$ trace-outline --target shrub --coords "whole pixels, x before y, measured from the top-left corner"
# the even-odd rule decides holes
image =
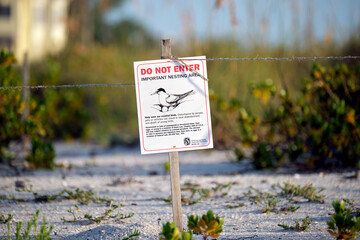
[[[268,168],[273,168],[275,164],[273,157],[273,156],[269,150],[267,148],[265,144],[260,142],[258,146],[256,148],[253,154],[253,164],[257,169]]]
[[[12,152],[9,148],[11,142],[18,142],[25,137],[31,140],[31,147],[29,155],[25,157],[32,167],[39,168],[53,168],[54,164],[53,160],[55,156],[54,150],[50,141],[54,139],[85,138],[88,132],[90,120],[89,113],[84,109],[85,99],[83,89],[67,88],[65,89],[44,89],[33,91],[31,93],[28,105],[29,111],[29,116],[25,119],[22,117],[25,107],[20,91],[14,90],[1,90],[0,99],[0,162],[11,161],[17,157],[16,152]],[[14,68],[15,59],[12,53],[2,50],[0,53],[0,87],[22,86],[21,79]],[[60,70],[59,65],[49,58],[44,64],[34,65],[34,70],[31,75],[36,78],[31,80],[34,84],[47,85],[58,85]]]
[[[298,232],[305,231],[309,228],[309,226],[313,221],[313,219],[308,216],[304,219],[302,219],[301,224],[298,219],[295,219],[295,224],[294,226],[290,226],[285,224],[278,224],[278,226],[279,226],[286,230],[293,230]]]
[[[360,230],[360,218],[352,217],[351,214],[351,209],[349,208],[345,208],[345,203],[344,201],[338,202],[340,201],[333,201],[332,204],[335,211],[335,213],[331,214],[331,220],[327,222],[328,228],[328,232],[334,237],[338,239],[354,239],[357,237],[358,233]]]
[[[21,118],[22,110],[22,105],[21,96],[20,92],[16,91],[8,91],[0,93],[0,161],[4,161],[13,157],[7,150],[11,141],[14,140],[19,140],[24,133],[24,129]],[[19,80],[14,77],[14,72],[12,66],[15,61],[14,55],[5,51],[0,51],[0,86],[6,87],[18,84]]]
[[[55,155],[51,143],[42,140],[46,135],[47,131],[44,127],[47,119],[41,117],[36,109],[44,107],[38,104],[34,99],[30,99],[29,104],[30,116],[26,119],[22,119],[22,115],[24,111],[25,106],[21,96],[21,92],[12,90],[1,90],[5,92],[0,95],[0,161],[13,161],[17,156],[9,148],[10,143],[14,141],[19,141],[25,137],[29,137],[32,142],[31,151],[29,155],[26,159],[30,162],[33,167],[52,168],[54,164],[53,159]],[[15,60],[14,55],[3,50],[0,53],[0,86],[7,87],[21,85],[21,80],[16,74],[13,67]]]
[[[187,232],[184,231],[180,233],[179,229],[176,227],[176,223],[175,222],[169,223],[171,222],[166,222],[168,223],[163,224],[162,232],[160,233],[159,238],[161,240],[191,240],[193,239],[191,231]]]
[[[68,88],[52,89],[46,88],[48,89],[39,89],[32,92],[31,97],[37,103],[37,107],[32,112],[38,116],[37,121],[41,122],[47,132],[47,135],[52,139],[59,139],[86,138],[88,134],[88,130],[90,121],[90,117],[88,112],[85,107],[85,101],[87,100],[83,88]],[[37,85],[60,85],[66,83],[60,83],[60,77],[61,69],[60,64],[51,58],[47,58],[40,64],[33,64],[32,77],[32,82]]]
[[[210,210],[200,218],[195,214],[188,217],[188,228],[196,233],[202,234],[203,235],[203,239],[206,240],[208,237],[217,238],[219,237],[221,232],[222,232],[222,226],[224,222],[225,221],[218,216],[215,217],[212,210]]]
[[[263,83],[253,84],[251,90],[253,97],[258,98],[263,106],[264,112],[261,117],[256,117],[240,104],[232,104],[235,100],[228,103],[221,103],[216,95],[212,96],[213,101],[220,106],[225,106],[224,113],[234,118],[235,113],[238,120],[238,134],[237,138],[244,146],[248,146],[254,149],[253,161],[256,168],[270,168],[275,167],[285,159],[295,162],[301,159],[306,163],[306,167],[313,168],[356,167],[360,154],[360,125],[358,119],[360,119],[360,64],[354,65],[341,64],[326,68],[315,62],[309,76],[302,81],[301,93],[296,97],[289,92],[286,85],[277,88],[272,81],[268,79]],[[234,153],[241,159],[246,155],[238,147]]]
[[[55,156],[55,152],[51,142],[43,140],[39,138],[36,137],[32,139],[31,149],[29,155],[27,156],[26,161],[28,161],[32,167],[37,168],[44,168],[51,169],[55,166],[54,160]]]

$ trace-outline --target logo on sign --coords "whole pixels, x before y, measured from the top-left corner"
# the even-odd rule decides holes
[[[189,144],[190,146],[190,138],[186,137],[185,139],[184,137],[184,145],[188,146]]]

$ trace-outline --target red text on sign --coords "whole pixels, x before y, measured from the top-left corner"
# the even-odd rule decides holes
[[[170,73],[170,70],[171,66],[166,66],[168,67],[157,67],[156,66],[155,71],[156,75],[158,73]]]
[[[192,64],[188,65],[184,65],[174,66],[174,72],[179,72],[192,71],[196,70],[194,71],[199,71],[200,69],[200,65],[198,64]]]
[[[141,75],[150,74],[152,74],[152,69],[150,68],[146,68],[148,69],[141,69]]]

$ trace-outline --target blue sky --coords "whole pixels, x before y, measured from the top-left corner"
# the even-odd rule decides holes
[[[124,5],[109,12],[108,19],[114,21],[126,18],[132,18],[143,24],[156,38],[169,38],[176,42],[192,39],[202,40],[210,37],[213,38],[230,37],[246,44],[253,42],[264,44],[293,43],[297,41],[305,41],[306,29],[312,29],[315,38],[319,40],[332,39],[338,41],[346,40],[353,31],[359,30],[360,20],[360,0],[233,0],[233,8],[230,4],[232,0],[225,0],[220,8],[215,7],[216,0],[126,0]],[[236,20],[236,24],[232,24],[232,15]]]

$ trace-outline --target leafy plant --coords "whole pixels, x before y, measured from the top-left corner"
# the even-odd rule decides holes
[[[174,222],[170,223],[170,222],[165,223],[167,224],[163,224],[163,228],[161,233],[160,234],[159,239],[162,240],[176,240],[180,239],[180,235],[179,230],[176,226],[176,223]]]
[[[38,89],[37,91],[31,92],[31,97],[37,104],[33,112],[37,113],[36,121],[41,122],[44,129],[47,133],[49,139],[62,139],[66,140],[74,138],[86,138],[89,130],[90,119],[89,114],[85,107],[86,98],[84,89],[80,88],[67,88],[63,89]],[[60,85],[61,65],[52,57],[48,57],[43,62],[32,64],[32,70],[31,72],[33,84],[40,85]]]
[[[213,212],[214,211],[210,210],[200,218],[195,214],[193,215],[188,216],[188,228],[196,233],[202,234],[204,240],[208,239],[208,237],[217,238],[219,237],[221,232],[223,231],[222,226],[224,222],[225,221],[218,216],[214,216]]]
[[[75,210],[70,208],[70,209],[67,210],[68,213],[72,214],[73,218],[74,219],[68,220],[64,218],[66,217],[62,217],[61,220],[65,222],[76,222],[77,220],[76,213],[75,215]],[[75,205],[76,211],[79,212],[80,212],[80,209],[78,205]]]
[[[11,90],[1,90],[0,99],[0,162],[6,162],[11,166],[14,159],[27,160],[32,168],[53,168],[55,153],[50,140],[55,139],[67,139],[77,137],[86,137],[90,119],[87,112],[84,107],[85,100],[83,90],[74,88],[65,90],[51,89],[41,89],[31,92],[30,97],[27,103],[24,102],[21,91]],[[8,87],[21,86],[22,84],[20,75],[14,67],[16,61],[13,54],[1,49],[0,56],[0,87]],[[53,61],[49,60],[36,66],[35,66],[30,80],[35,85],[39,84],[42,85],[57,85],[59,78],[59,65]],[[31,140],[31,145],[28,156],[23,157],[20,152],[10,148],[10,143],[14,142],[18,142],[25,138]],[[27,117],[23,118],[26,108],[29,113]]]
[[[84,190],[77,188],[74,192],[70,190],[64,189],[63,191],[65,194],[66,192],[68,196],[65,196],[66,199],[77,200],[80,204],[84,205],[88,205],[90,202],[99,203],[106,203],[111,205],[113,201],[113,199],[110,199],[106,197],[103,197],[95,196],[95,192],[92,190]]]
[[[109,208],[105,210],[105,211],[102,215],[98,216],[92,216],[91,214],[87,213],[85,213],[84,218],[87,219],[92,222],[96,223],[100,223],[105,220],[111,219],[115,219],[120,220],[133,217],[134,215],[134,213],[128,214],[122,214],[119,212],[116,214],[112,215],[113,212],[120,207],[124,205],[121,204],[113,205],[113,203],[111,201]],[[65,222],[75,222],[80,219],[77,216],[76,218],[75,210],[71,209],[68,210],[68,212],[73,215],[73,219],[69,220],[65,219],[65,217],[62,217],[61,220]],[[76,211],[80,212],[80,210],[78,206],[76,205],[75,204]]]
[[[231,188],[232,184],[231,182],[226,184],[221,184],[217,183],[216,186],[210,189],[205,188],[201,188],[197,185],[189,182],[185,184],[185,186],[180,190],[185,191],[189,191],[192,193],[188,197],[182,194],[181,196],[181,200],[182,204],[187,205],[193,205],[199,202],[203,199],[211,197],[222,197],[226,196]],[[162,200],[166,202],[171,203],[171,200],[172,202],[171,195],[167,198],[159,198]]]
[[[267,201],[267,199],[272,198],[270,199],[274,199],[277,197],[275,193],[275,195],[267,192],[263,192],[257,189],[252,186],[250,186],[250,190],[247,190],[249,191],[243,194],[243,196],[248,198],[250,202],[257,205],[261,205],[262,203]],[[255,192],[253,195],[253,191]]]
[[[122,238],[122,240],[129,240],[133,239],[133,238],[141,235],[141,232],[139,230],[135,229],[135,230],[129,233],[128,234],[125,238]]]
[[[174,222],[168,222],[163,224],[162,232],[159,235],[159,239],[162,240],[192,240],[193,238],[192,233],[191,231],[187,232],[183,231],[180,233],[179,229],[176,227],[176,223]]]
[[[7,160],[11,160],[15,158],[14,154],[8,150],[11,141],[15,140],[19,140],[25,132],[21,117],[22,115],[21,105],[23,104],[21,100],[21,93],[17,91],[9,91],[5,94],[2,92],[0,95],[0,161],[3,162]],[[16,61],[13,54],[3,50],[1,50],[0,55],[0,86],[6,87],[14,85],[19,83],[20,79],[16,77],[13,69],[13,65]]]
[[[250,202],[259,206],[262,206],[261,212],[265,213],[272,212],[293,212],[297,211],[300,207],[301,206],[288,205],[290,206],[283,206],[279,208],[278,207],[278,203],[282,202],[283,200],[278,198],[281,196],[278,193],[274,194],[263,192],[251,186],[251,190],[247,191],[249,192],[244,193],[244,197],[248,198]],[[256,194],[253,195],[252,190],[255,191]]]
[[[37,192],[36,192],[32,189],[32,185],[31,184],[29,188],[25,187],[24,189],[18,189],[18,188],[15,190],[20,192],[23,191],[32,193],[34,197],[34,200],[38,202],[43,202],[60,201],[65,199],[70,200],[74,200],[78,201],[79,204],[83,205],[87,205],[91,202],[96,203],[105,203],[110,205],[114,200],[109,198],[105,196],[103,197],[95,196],[95,192],[91,189],[89,190],[85,190],[78,188],[77,187],[75,191],[72,191],[68,189],[64,189],[58,193],[54,194],[47,194],[41,195]],[[19,198],[17,198],[13,195],[9,195],[9,199],[21,202],[28,201],[27,199]]]
[[[277,225],[287,230],[294,230],[298,232],[305,231],[307,230],[309,226],[312,222],[313,221],[312,217],[311,220],[308,215],[306,218],[301,221],[301,224],[298,219],[295,220],[295,224],[294,226],[290,226],[285,224],[279,224]]]
[[[263,115],[257,116],[248,110],[241,104],[233,104],[233,102],[239,102],[236,98],[227,102],[218,102],[221,97],[213,96],[214,101],[221,106],[227,106],[223,108],[224,114],[238,120],[238,135],[232,138],[241,143],[242,147],[250,147],[254,150],[252,156],[253,163],[256,168],[275,168],[285,160],[311,169],[317,168],[356,167],[360,154],[360,124],[356,120],[360,118],[359,95],[360,86],[359,82],[360,68],[359,64],[350,65],[340,64],[327,68],[315,63],[312,68],[309,76],[302,81],[301,93],[297,95],[291,92],[284,81],[280,87],[276,86],[271,80],[267,79],[261,83],[251,84],[250,91],[255,98],[260,99]],[[240,161],[245,155],[238,146],[234,151]]]
[[[248,190],[248,192],[243,193],[243,198],[247,198],[250,202],[259,206],[262,206],[261,210],[263,213],[274,212],[278,213],[281,212],[293,212],[297,211],[300,207],[301,206],[297,206],[290,204],[291,205],[286,204],[282,204],[282,206],[278,206],[278,203],[282,202],[286,200],[289,201],[294,201],[293,197],[289,197],[285,198],[289,192],[286,194],[284,194],[283,190],[280,192],[276,192],[272,193],[266,192],[261,191],[251,186],[250,185],[250,190]],[[272,190],[277,190],[277,187],[281,185],[277,184],[272,186]],[[284,184],[286,185],[286,181]],[[300,188],[300,186],[297,187]]]
[[[227,196],[229,191],[230,191],[233,184],[234,183],[230,182],[226,184],[224,184],[216,183],[216,186],[211,189],[211,196],[218,197],[223,197]]]
[[[47,226],[46,218],[44,216],[43,219],[43,223],[38,233],[37,230],[37,222],[39,215],[40,211],[38,210],[37,210],[32,219],[27,223],[27,227],[26,228],[23,232],[23,234],[21,234],[22,230],[21,231],[23,222],[18,222],[16,225],[15,239],[18,240],[28,240],[32,239],[41,240],[51,240],[50,235],[53,229],[53,225]],[[33,233],[34,231],[34,233],[33,237],[30,237],[30,233],[32,228],[34,228]],[[8,237],[10,234],[10,224],[8,221]]]
[[[296,212],[299,208],[300,210],[300,206],[288,205],[290,206],[287,206],[280,208],[280,211],[287,212]]]
[[[45,141],[42,139],[37,137],[32,139],[31,149],[29,154],[26,158],[26,161],[29,162],[31,167],[36,168],[40,168],[53,169],[55,164],[54,161],[55,156],[55,152],[51,142],[47,141]]]
[[[334,209],[335,213],[331,214],[330,213],[331,219],[331,220],[327,222],[328,228],[328,232],[334,237],[338,239],[354,239],[357,237],[358,233],[360,230],[360,218],[352,217],[351,214],[351,209],[349,208],[345,208],[345,203],[342,199],[342,201],[332,201],[332,205]]]
[[[29,100],[29,108],[30,114],[28,118],[24,119],[23,116],[25,109],[25,104],[22,99],[21,92],[18,91],[4,90],[7,91],[0,94],[0,162],[8,162],[11,166],[13,159],[19,159],[20,157],[19,153],[13,150],[9,149],[10,143],[15,141],[19,141],[25,137],[28,137],[32,142],[32,151],[27,157],[33,167],[46,168],[52,168],[53,166],[54,152],[50,143],[43,143],[42,140],[46,136],[46,132],[44,129],[44,121],[38,121],[39,115],[35,108],[39,107],[38,103],[32,99]],[[13,66],[16,61],[13,55],[1,49],[0,56],[0,86],[5,87],[20,85],[21,81],[19,77],[15,72]]]
[[[167,160],[165,163],[164,161],[164,167],[163,165],[164,173],[169,173],[170,169],[170,164]]]
[[[310,183],[303,186],[297,185],[297,186],[288,182],[284,182],[283,185],[278,184],[274,186],[280,188],[281,190],[280,194],[289,196],[287,197],[292,200],[294,196],[300,196],[311,201],[322,203],[324,203],[324,196],[320,194],[324,189],[322,188],[318,190]]]
[[[193,233],[190,231],[187,232],[183,231],[181,233],[181,240],[193,240]]]
[[[276,209],[277,205],[281,200],[276,198],[277,197],[269,197],[271,198],[264,199],[265,204],[266,206],[260,210],[264,213],[267,213],[271,211],[274,211]]]
[[[274,168],[275,166],[275,161],[272,154],[264,143],[260,142],[257,146],[252,156],[253,158],[253,162],[252,162],[255,167],[255,168],[259,169],[270,168]]]

